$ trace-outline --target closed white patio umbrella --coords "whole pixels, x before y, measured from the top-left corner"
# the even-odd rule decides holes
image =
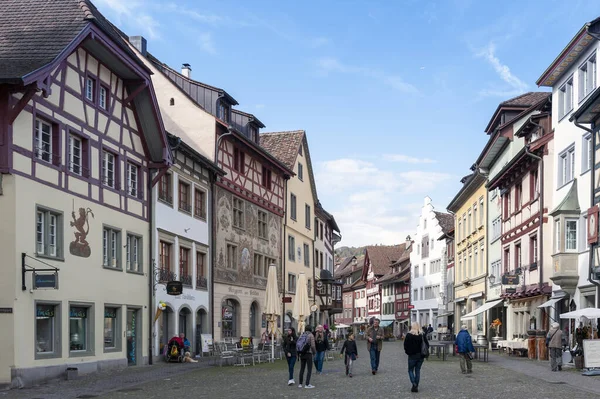
[[[272,355],[271,359],[274,359],[274,344],[275,322],[280,313],[280,303],[279,292],[277,284],[277,272],[275,264],[271,264],[268,271],[264,314],[265,313],[267,315],[268,323],[268,329],[270,330],[271,338],[271,345]]]
[[[305,317],[310,314],[310,305],[308,297],[308,292],[307,281],[305,273],[301,272],[299,275],[296,292],[293,310],[293,317],[298,320],[298,334],[304,333],[305,321]]]

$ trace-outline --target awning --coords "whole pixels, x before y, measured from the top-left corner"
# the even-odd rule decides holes
[[[393,322],[393,320],[386,320],[384,321],[380,321],[380,324],[378,324],[382,327],[385,327],[390,326]]]
[[[538,308],[544,308],[553,306],[554,304],[564,298],[566,296],[558,296],[560,297],[556,297],[552,298],[546,302],[538,306]]]
[[[439,314],[438,313],[437,318],[449,316],[453,315],[455,313],[452,311],[450,311],[445,313]]]
[[[503,303],[503,300],[499,300],[495,301],[487,302],[475,310],[469,313],[468,313],[461,317],[461,320],[471,319],[484,312],[490,309]]]
[[[405,319],[405,320],[400,321],[400,324],[404,323],[408,323],[409,321],[409,319]]]
[[[459,297],[461,298],[456,298],[454,299],[454,303],[459,303],[463,302],[468,298],[464,297]]]

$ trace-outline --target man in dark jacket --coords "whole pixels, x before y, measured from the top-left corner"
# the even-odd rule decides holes
[[[380,355],[382,348],[384,336],[383,328],[379,326],[380,320],[376,317],[373,322],[373,325],[368,327],[366,332],[367,342],[367,349],[370,354],[372,373],[374,375],[377,373],[380,359]]]
[[[352,379],[352,367],[353,363],[358,357],[356,342],[354,340],[354,335],[351,331],[348,335],[347,341],[346,339],[341,350],[340,355],[341,357],[345,351],[346,357],[345,355],[346,374]]]
[[[461,330],[457,335],[455,343],[457,347],[457,350],[460,356],[460,364],[461,370],[463,374],[472,373],[472,353],[475,352],[470,334],[469,333],[466,325],[462,325]]]

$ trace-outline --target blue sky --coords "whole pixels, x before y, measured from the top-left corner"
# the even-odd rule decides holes
[[[545,90],[534,83],[584,23],[600,16],[600,1],[462,1],[289,1],[95,0],[96,6],[126,34],[146,36],[150,53],[178,70],[182,63],[192,64],[192,78],[226,89],[240,104],[237,108],[255,114],[272,131],[303,129],[307,132],[319,196],[324,207],[335,216],[344,236],[340,245],[393,244],[403,242],[407,234],[414,233],[425,195],[430,196],[436,209],[442,211],[460,188],[460,178],[468,173],[488,138],[483,131],[498,103],[528,91]]]

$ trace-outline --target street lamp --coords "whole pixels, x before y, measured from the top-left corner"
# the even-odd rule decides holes
[[[496,278],[494,275],[489,275],[488,278],[489,282],[490,280],[490,285],[494,285]]]

